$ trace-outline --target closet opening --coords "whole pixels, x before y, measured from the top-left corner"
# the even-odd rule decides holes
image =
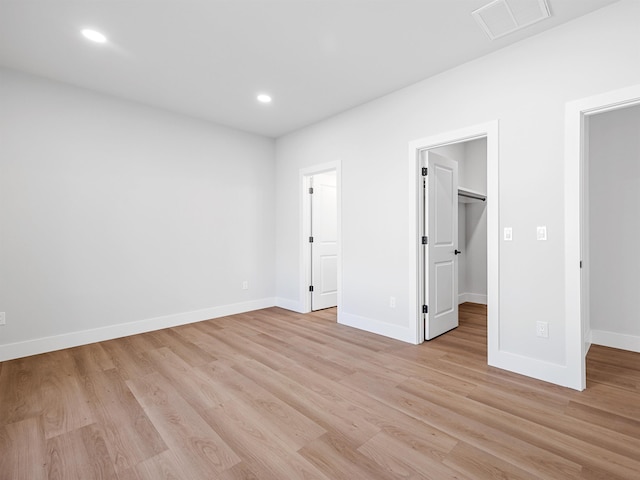
[[[583,162],[583,209],[582,266],[583,320],[587,328],[587,341],[591,344],[620,349],[640,352],[640,325],[638,321],[636,300],[640,289],[640,254],[637,249],[625,247],[637,244],[640,234],[640,201],[638,195],[640,188],[640,104],[591,115],[585,118],[585,152]],[[622,248],[612,248],[611,238],[618,238]]]
[[[421,172],[422,176],[420,218],[422,237],[422,246],[419,261],[421,273],[421,291],[424,319],[424,340],[430,340],[459,326],[459,304],[488,304],[487,236],[487,205],[491,200],[487,198],[487,137],[481,137],[420,151]]]

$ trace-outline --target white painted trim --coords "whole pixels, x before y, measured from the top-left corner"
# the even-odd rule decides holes
[[[275,299],[275,306],[292,311],[299,313],[305,313],[299,301],[295,300],[287,299],[279,297]]]
[[[309,216],[310,202],[308,191],[310,176],[330,171],[336,171],[337,199],[337,218],[338,224],[337,228],[338,246],[337,273],[337,308],[339,317],[342,304],[342,237],[341,220],[342,216],[341,193],[342,176],[341,171],[341,159],[334,161],[303,168],[299,170],[300,200],[300,209],[299,213],[300,221],[299,263],[300,267],[300,291],[299,310],[293,310],[302,313],[309,313],[311,309],[310,295],[308,290],[310,278],[311,264],[311,259],[307,249],[310,232],[310,220]]]
[[[265,298],[251,301],[208,308],[200,310],[169,315],[87,330],[72,332],[55,336],[45,337],[15,343],[0,345],[0,361],[4,361],[97,342],[163,329],[246,312],[275,306],[275,298]]]
[[[480,304],[487,305],[488,303],[488,299],[487,295],[483,294],[469,293],[461,293],[458,297],[458,303],[461,304],[467,302]]]
[[[499,349],[499,184],[499,120],[489,122],[456,130],[409,142],[408,150],[409,168],[409,233],[408,237],[410,257],[409,262],[409,329],[414,332],[411,342],[417,344],[424,342],[424,326],[422,319],[419,291],[421,287],[418,267],[420,259],[419,240],[420,234],[418,230],[420,185],[417,178],[421,151],[446,145],[459,143],[482,137],[487,137],[487,233],[488,289],[487,302],[491,307],[488,312],[488,355],[490,364]]]
[[[585,116],[606,112],[640,103],[640,85],[634,85],[629,87],[566,103],[565,116],[565,163],[564,167],[565,187],[565,303],[567,373],[571,379],[568,386],[578,390],[586,389],[586,366],[585,359],[586,353],[584,333],[590,327],[584,324],[581,312],[581,272],[579,266],[582,253],[581,197],[583,189],[581,184],[583,163],[584,121]]]
[[[591,330],[591,343],[597,345],[626,350],[634,352],[640,353],[640,336],[624,334],[599,330]]]
[[[355,328],[409,343],[414,343],[415,338],[414,329],[387,323],[368,318],[342,312],[338,319],[339,324]]]
[[[492,366],[558,385],[573,388],[570,382],[566,382],[570,377],[568,374],[566,365],[558,364],[520,355],[505,351],[501,351],[493,360]]]

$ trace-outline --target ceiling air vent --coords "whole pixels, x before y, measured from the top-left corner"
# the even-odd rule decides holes
[[[516,31],[546,18],[550,17],[550,10],[545,0],[495,0],[490,3],[472,12],[472,15],[492,41],[493,40]]]

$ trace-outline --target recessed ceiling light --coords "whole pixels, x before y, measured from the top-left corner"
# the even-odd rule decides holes
[[[257,96],[257,100],[262,103],[270,103],[272,100],[271,96],[270,96],[266,94],[260,94]]]
[[[99,43],[104,43],[108,40],[107,39],[105,35],[97,31],[90,29],[83,29],[81,32],[84,37],[94,42]]]

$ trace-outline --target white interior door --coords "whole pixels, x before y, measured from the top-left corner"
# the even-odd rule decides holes
[[[426,184],[427,189],[425,210],[428,236],[428,258],[427,300],[428,310],[425,321],[425,339],[430,340],[458,326],[458,263],[457,259],[458,249],[458,166],[457,162],[430,151],[427,154],[428,173]]]
[[[337,196],[336,171],[313,175],[311,181],[312,192],[311,197],[311,275],[312,279],[311,304],[311,310],[317,310],[337,306]]]

